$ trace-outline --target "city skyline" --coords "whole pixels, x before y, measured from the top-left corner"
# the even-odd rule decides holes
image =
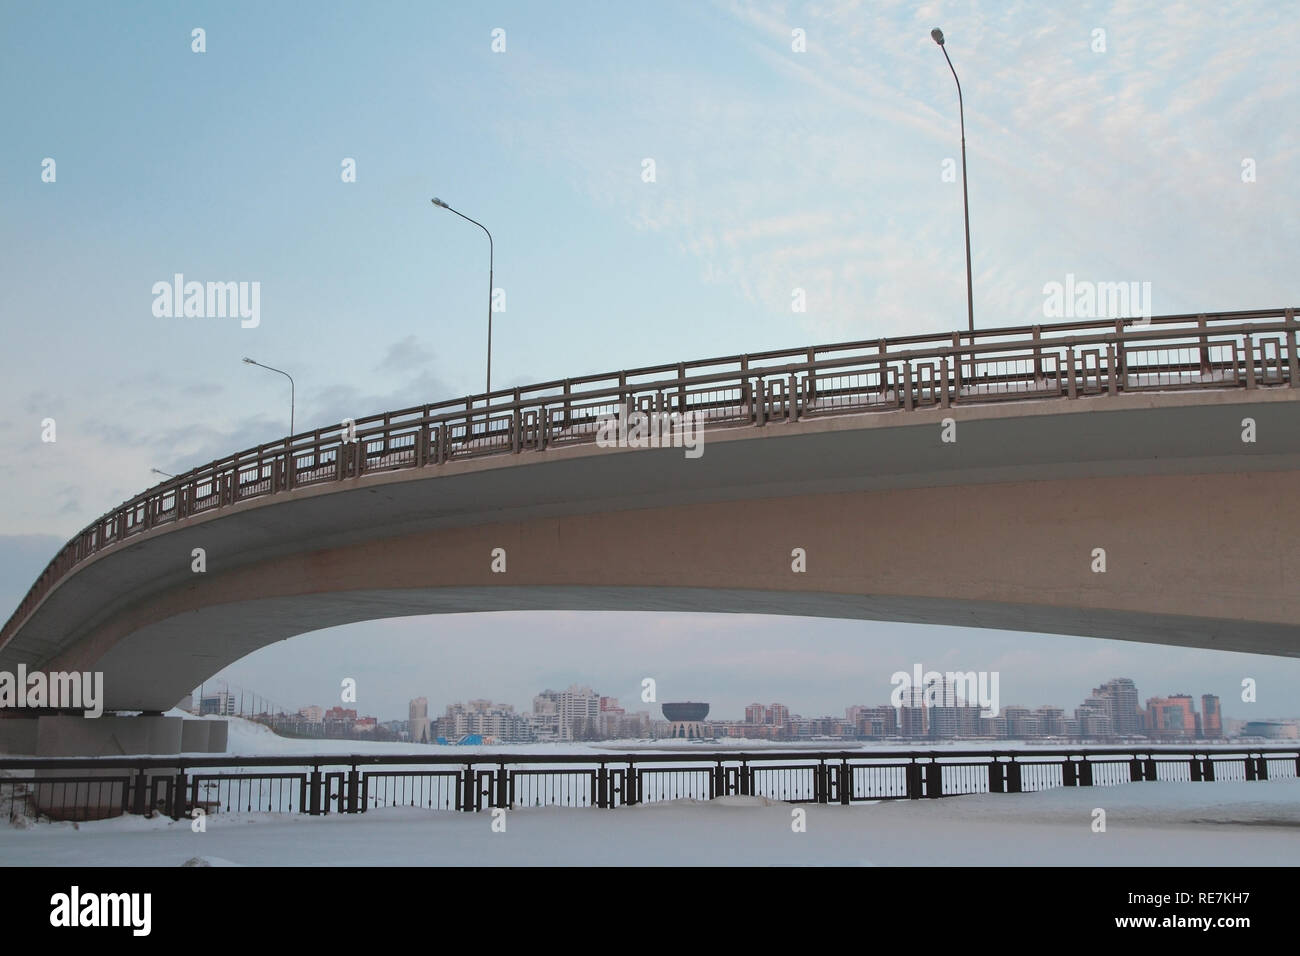
[[[1138,714],[1136,722],[1115,721],[1113,731],[1079,734],[1083,736],[1119,736],[1144,735],[1140,725],[1152,709],[1169,707],[1171,702],[1185,699],[1191,702],[1190,711],[1195,719],[1195,729],[1200,731],[1206,698],[1216,701],[1216,720],[1239,722],[1298,719],[1290,714],[1256,712],[1247,717],[1234,717],[1223,712],[1221,695],[1212,693],[1192,694],[1177,690],[1160,693],[1142,693],[1136,682],[1123,676],[1109,678],[1090,690],[1077,704],[1038,703],[1033,705],[1012,701],[1003,704],[997,716],[1007,720],[1010,711],[1032,714],[1055,709],[1068,717],[1090,709],[1099,710],[1111,718],[1130,704],[1129,715]],[[385,724],[418,719],[436,723],[440,716],[455,709],[500,708],[522,714],[536,712],[538,701],[546,696],[585,689],[603,704],[607,700],[629,714],[648,712],[657,724],[666,720],[659,713],[662,705],[676,700],[642,701],[638,698],[627,700],[603,692],[602,688],[573,683],[559,690],[549,687],[534,694],[527,705],[518,705],[487,695],[462,695],[438,705],[424,696],[409,700],[406,718],[367,714]],[[257,692],[246,688],[230,689],[230,685],[215,679],[193,693],[193,699],[225,692],[241,709],[248,700],[248,713],[268,713],[301,714],[309,710],[324,711],[318,703],[289,706],[274,703]],[[778,700],[752,701],[744,706],[741,717],[711,712],[706,722],[712,724],[765,723],[754,718],[754,712],[777,709],[776,721],[841,719],[837,713],[807,711]],[[933,710],[953,707],[978,709],[978,705],[958,695],[940,692],[938,706],[923,704],[923,689],[916,690],[914,701],[898,707],[879,701],[859,701],[843,704],[838,713],[848,715],[857,710]],[[1128,696],[1120,689],[1121,707],[1097,707],[1099,697],[1105,698],[1118,685],[1127,685],[1131,692]],[[275,710],[256,710],[269,704]],[[769,712],[767,723],[774,723]],[[351,715],[359,716],[354,707]]]

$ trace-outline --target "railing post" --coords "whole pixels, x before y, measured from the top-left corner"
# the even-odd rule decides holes
[[[1300,387],[1300,358],[1297,354],[1297,333],[1294,309],[1288,308],[1284,314],[1287,327],[1286,338],[1288,349],[1288,381],[1289,387],[1296,388]]]
[[[797,377],[795,373],[790,373],[788,380],[788,392],[786,397],[787,403],[787,421],[791,423],[797,422],[799,416],[798,407],[798,400]]]
[[[1041,385],[1043,379],[1042,364],[1041,335],[1041,327],[1035,324],[1032,328],[1032,333],[1034,357],[1034,376],[1036,385]]]
[[[1203,774],[1203,766],[1202,761],[1199,755],[1193,754],[1189,760],[1189,774],[1191,782],[1201,782]]]
[[[850,804],[852,797],[853,784],[851,768],[847,760],[842,760],[838,768],[838,795],[840,804],[846,806]]]
[[[625,805],[637,805],[640,801],[640,783],[638,770],[636,766],[633,762],[629,762],[626,773],[625,782]]]
[[[740,795],[746,796],[751,795],[752,785],[752,773],[747,761],[742,760],[739,770],[739,779]]]
[[[309,815],[320,815],[324,812],[322,806],[322,791],[323,787],[322,774],[319,765],[314,765],[309,780]]]
[[[1093,767],[1086,754],[1082,754],[1079,769],[1079,785],[1087,787],[1093,786]]]
[[[920,765],[916,763],[915,758],[912,758],[905,770],[905,774],[907,795],[908,799],[920,799],[922,795],[922,775]]]
[[[481,795],[478,791],[477,781],[473,765],[467,763],[463,772],[464,801],[462,809],[467,812],[475,812],[480,809]]]
[[[912,377],[912,368],[910,359],[903,362],[903,375],[902,388],[904,392],[904,408],[910,412],[913,408]]]
[[[932,757],[930,762],[925,769],[925,778],[926,796],[930,798],[937,798],[942,796],[942,765]]]
[[[1257,768],[1254,757],[1248,752],[1244,761],[1245,780],[1251,782],[1257,780]]]
[[[1206,782],[1214,782],[1215,778],[1215,764],[1212,755],[1207,753],[1203,762],[1203,770],[1202,779]]]
[[[1073,787],[1078,786],[1078,776],[1077,767],[1074,761],[1068,755],[1063,758],[1062,769],[1062,785],[1065,787]]]
[[[946,408],[950,408],[949,385],[949,370],[948,357],[944,355],[941,359],[941,407]]]
[[[609,786],[608,771],[606,766],[603,762],[599,764],[597,774],[597,804],[598,808],[609,808]]]
[[[1067,392],[1068,398],[1073,399],[1077,398],[1078,394],[1076,374],[1076,354],[1073,346],[1069,346],[1065,351],[1066,358],[1068,365],[1068,381]]]
[[[1146,761],[1144,763],[1144,778],[1148,781],[1156,781],[1158,778],[1157,765],[1153,755],[1148,754]]]
[[[1207,316],[1201,313],[1198,317],[1198,328],[1203,332],[1200,336],[1200,368],[1202,376],[1209,375],[1211,371],[1207,332]]]
[[[131,812],[138,815],[142,815],[147,812],[148,798],[148,781],[146,768],[141,767],[137,769],[134,780],[133,806]]]
[[[1258,780],[1269,780],[1267,758],[1265,754],[1261,753],[1257,757],[1257,774],[1256,776]]]
[[[1129,384],[1127,378],[1127,353],[1124,339],[1125,329],[1125,321],[1121,318],[1117,318],[1115,324],[1115,332],[1117,337],[1116,350],[1118,364],[1119,386],[1126,390]]]
[[[170,799],[169,815],[174,820],[182,818],[185,814],[185,796],[188,789],[187,776],[183,768],[178,768],[173,784]]]
[[[998,759],[997,755],[993,754],[990,762],[987,766],[989,782],[989,793],[1001,793],[1005,792],[1005,771],[1004,766]]]
[[[349,813],[360,813],[360,775],[356,765],[352,763],[347,779],[344,812]]]
[[[1139,782],[1143,780],[1143,769],[1141,761],[1135,754],[1130,761],[1129,765],[1130,775],[1130,782]]]
[[[824,759],[818,761],[819,762],[814,772],[814,790],[816,802],[820,804],[827,804],[829,801],[829,787],[828,768],[826,767]]]
[[[952,334],[952,346],[954,350],[954,384],[955,388],[954,395],[954,399],[959,401],[962,387],[962,362],[960,350],[961,346],[960,335],[959,331]]]
[[[754,384],[751,393],[754,403],[755,422],[756,426],[762,426],[766,424],[767,418],[767,396],[766,381],[760,376],[754,380]]]
[[[1116,364],[1116,349],[1114,344],[1107,344],[1108,366],[1108,393],[1113,396],[1118,394],[1118,386]]]
[[[1243,341],[1245,357],[1246,386],[1247,390],[1256,388],[1255,359],[1255,348],[1250,333],[1243,334]]]
[[[510,809],[510,804],[508,783],[509,775],[505,763],[499,763],[496,771],[495,788],[495,799],[492,806],[504,809]],[[601,768],[604,773],[604,765],[602,764]]]
[[[1022,792],[1022,787],[1021,766],[1017,761],[1013,755],[1006,767],[1007,775],[1007,793],[1018,793]]]

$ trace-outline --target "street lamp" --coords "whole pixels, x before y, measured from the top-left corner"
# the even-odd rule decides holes
[[[961,126],[961,138],[963,181],[963,201],[965,225],[966,265],[968,300],[968,330],[973,333],[974,329],[969,222],[964,124],[964,111],[960,83],[950,58],[947,53],[943,33],[938,27],[931,31],[931,36],[941,48],[956,82],[959,99],[959,111]]]
[[[291,421],[289,437],[292,437],[294,433],[294,426],[295,390],[294,381],[291,375],[285,371],[265,365],[248,357],[244,357],[242,361],[247,364],[254,365],[283,375],[290,380],[291,388]]]
[[[487,349],[487,365],[486,392],[490,394],[492,331],[492,301],[494,257],[494,245],[490,231],[482,224],[451,207],[435,196],[431,201],[434,205],[445,209],[481,228],[489,238],[490,265],[489,270],[488,332]]]
[[[155,467],[150,469],[152,473],[153,473],[169,478],[174,478],[177,476],[163,471]]]

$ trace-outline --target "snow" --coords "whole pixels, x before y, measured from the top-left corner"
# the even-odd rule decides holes
[[[1244,865],[1291,866],[1300,855],[1300,780],[1284,779],[1252,782],[1181,783],[1145,782],[1102,788],[1059,788],[1037,793],[976,795],[935,800],[895,800],[842,806],[792,805],[759,797],[730,796],[710,801],[678,800],[605,810],[546,807],[510,810],[505,816],[505,832],[493,832],[493,815],[403,807],[372,810],[362,815],[214,814],[206,818],[206,832],[193,832],[190,821],[126,816],[95,822],[0,825],[0,865],[107,865],[194,866],[329,865],[1061,865]],[[411,753],[412,744],[279,738],[261,725],[231,720],[231,753]],[[491,747],[492,752],[594,753],[628,743]],[[1096,808],[1105,810],[1106,832],[1093,832]],[[467,753],[481,748],[429,747],[419,751]],[[795,811],[806,814],[806,833],[792,830]]]

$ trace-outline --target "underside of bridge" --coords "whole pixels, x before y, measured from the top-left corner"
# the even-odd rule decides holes
[[[612,450],[586,446],[369,476],[252,500],[133,537],[80,565],[48,595],[0,651],[0,666],[103,672],[107,710],[163,710],[222,667],[275,640],[348,622],[429,613],[542,609],[694,611],[766,613],[976,626],[1300,656],[1300,502],[1300,406],[1292,389],[1269,392],[1119,396],[855,416],[709,432],[703,457],[688,460],[680,449]],[[1242,419],[1254,419],[1256,442],[1242,442]],[[198,547],[206,554],[206,571],[191,570]]]

